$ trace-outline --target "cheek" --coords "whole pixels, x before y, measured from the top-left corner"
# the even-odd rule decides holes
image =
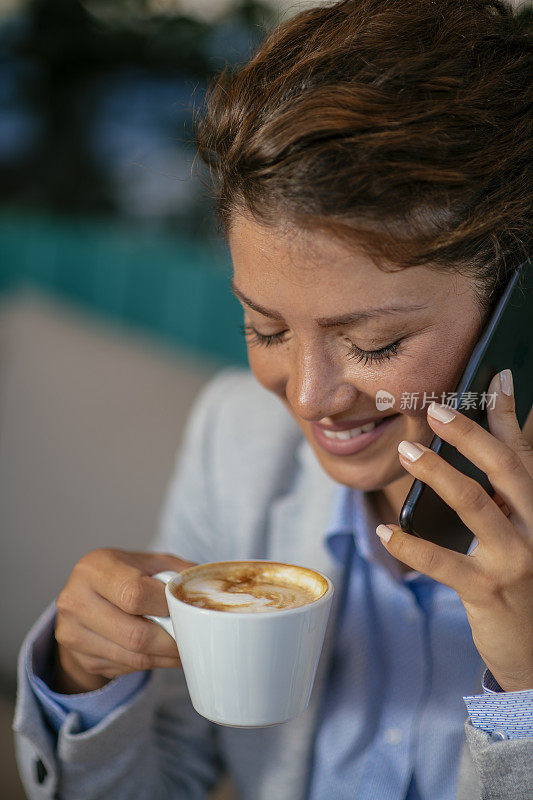
[[[420,392],[422,388],[436,385],[435,376],[428,369],[426,360],[425,373],[419,365],[424,363],[424,358],[419,360],[411,359],[407,364],[403,361],[392,359],[381,366],[350,363],[345,364],[343,378],[337,378],[340,382],[351,384],[364,396],[374,401],[378,391],[385,390],[399,400],[402,392]],[[286,359],[277,354],[273,346],[269,348],[248,347],[248,360],[251,371],[260,384],[270,391],[284,395],[286,384],[290,377],[290,368]]]
[[[439,402],[450,402],[449,393],[454,391],[468,360],[464,347],[459,355],[456,344],[448,338],[442,347],[438,344],[443,338],[434,332],[429,341],[423,340],[417,343],[416,350],[408,352],[386,361],[381,365],[348,364],[341,381],[352,385],[364,396],[355,401],[359,409],[368,405],[369,398],[374,408],[376,395],[379,390],[385,390],[395,398],[394,408],[409,418],[419,431],[431,430],[427,424],[426,408],[433,399]],[[266,389],[284,398],[286,385],[290,376],[287,359],[278,354],[273,346],[269,348],[247,347],[249,367],[258,382]]]
[[[395,396],[398,410],[405,414],[426,422],[426,410],[431,401],[449,403],[453,402],[453,395],[466,366],[472,349],[476,341],[476,330],[462,331],[452,326],[448,329],[440,326],[431,330],[417,338],[398,361],[397,369],[387,373],[385,387]]]
[[[398,410],[411,416],[425,419],[427,407],[433,400],[440,403],[453,403],[455,389],[461,376],[465,365],[451,361],[434,359],[431,361],[419,362],[420,366],[407,372],[403,370],[396,377],[391,393],[395,396]]]
[[[248,360],[251,371],[258,382],[266,389],[277,394],[284,394],[285,377],[281,359],[277,358],[269,349],[261,350],[257,348],[248,348]]]

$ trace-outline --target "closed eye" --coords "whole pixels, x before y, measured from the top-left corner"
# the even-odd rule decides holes
[[[364,361],[364,365],[381,362],[397,355],[402,339],[399,339],[389,345],[374,351],[365,351],[353,344],[347,354],[347,358],[356,359],[357,364]],[[253,326],[247,325],[241,325],[240,329],[244,336],[249,338],[249,342],[250,346],[261,346],[266,348],[283,343],[283,339],[287,331],[282,331],[276,334],[266,335],[259,333]]]

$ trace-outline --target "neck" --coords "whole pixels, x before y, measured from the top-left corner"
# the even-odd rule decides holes
[[[389,523],[399,524],[399,515],[405,499],[413,481],[413,477],[408,474],[379,490],[374,492],[370,492],[368,496],[381,522],[386,524]],[[409,572],[412,568],[397,559],[397,562],[402,572]]]
[[[399,517],[401,509],[414,479],[408,474],[385,486],[383,489],[368,493],[377,512],[383,517],[381,520],[384,524],[390,523],[399,524]]]

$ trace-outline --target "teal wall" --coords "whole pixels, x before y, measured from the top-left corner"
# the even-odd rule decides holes
[[[162,340],[224,364],[247,365],[245,342],[239,330],[242,320],[242,308],[230,291],[231,260],[226,248],[216,243],[202,243],[182,235],[147,234],[130,228],[92,221],[74,221],[51,217],[11,215],[0,214],[0,293],[12,292],[29,285],[63,298],[114,322],[148,332]]]

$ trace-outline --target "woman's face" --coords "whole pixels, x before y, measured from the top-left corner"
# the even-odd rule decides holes
[[[403,438],[429,445],[434,434],[426,423],[426,409],[432,399],[450,402],[446,395],[455,389],[479,334],[481,323],[471,278],[415,266],[394,273],[381,271],[367,258],[325,234],[291,233],[265,228],[240,216],[234,220],[229,239],[234,267],[234,289],[243,305],[250,367],[259,383],[279,397],[303,431],[324,470],[337,482],[366,491],[378,490],[406,474],[397,456],[397,445]],[[378,420],[391,416],[385,426],[342,441],[328,439],[314,424],[329,426],[349,421],[352,429],[369,419]],[[381,360],[363,356],[356,350],[375,351],[399,341],[397,353]],[[383,389],[395,398],[392,407],[376,406],[376,393]],[[326,320],[356,313],[365,315],[347,322]],[[260,344],[252,328],[262,336],[276,338]],[[378,313],[376,307],[397,310]]]

